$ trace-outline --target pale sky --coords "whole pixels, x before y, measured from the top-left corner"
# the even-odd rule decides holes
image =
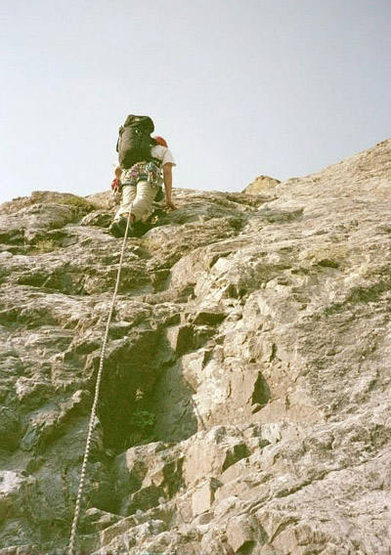
[[[391,88],[391,0],[0,0],[1,101],[0,124],[0,202],[29,194],[34,190],[55,190],[85,195],[110,188],[118,129],[130,112],[153,117],[157,133],[166,138],[177,162],[173,183],[179,187],[239,192],[260,173],[281,179],[312,173],[391,136],[390,94]]]

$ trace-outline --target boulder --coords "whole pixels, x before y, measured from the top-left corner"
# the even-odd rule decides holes
[[[261,175],[256,177],[254,181],[247,186],[243,191],[243,193],[252,195],[261,194],[270,190],[276,187],[281,182],[277,179],[267,176]]]

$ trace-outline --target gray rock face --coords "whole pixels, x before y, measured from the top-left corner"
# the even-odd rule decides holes
[[[158,207],[153,227],[142,237],[128,239],[118,300],[111,326],[78,537],[78,553],[310,554],[391,553],[391,373],[391,139],[317,174],[276,184],[256,195],[176,190],[177,211],[166,214]],[[109,194],[92,195],[87,199],[55,193],[34,193],[31,198],[15,200],[0,207],[0,553],[63,553],[68,540],[105,324],[117,272],[121,241],[106,232],[114,206]]]

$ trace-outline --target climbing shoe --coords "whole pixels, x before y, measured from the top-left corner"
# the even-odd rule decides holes
[[[132,224],[132,234],[134,237],[138,237],[138,238],[142,236],[153,227],[153,226],[149,224],[146,222],[141,221],[137,221]]]
[[[119,223],[119,221],[113,221],[109,227],[109,231],[113,236],[117,238],[121,237],[121,233]]]
[[[121,218],[121,219],[113,221],[109,228],[109,232],[116,238],[123,237],[125,233],[127,224],[127,219],[125,218]],[[133,235],[132,231],[132,224],[130,224],[128,230],[128,237],[132,236]]]

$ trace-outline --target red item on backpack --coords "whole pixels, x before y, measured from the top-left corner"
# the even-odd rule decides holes
[[[159,136],[154,136],[153,139],[160,145],[168,148],[168,145],[166,141],[163,137]]]

